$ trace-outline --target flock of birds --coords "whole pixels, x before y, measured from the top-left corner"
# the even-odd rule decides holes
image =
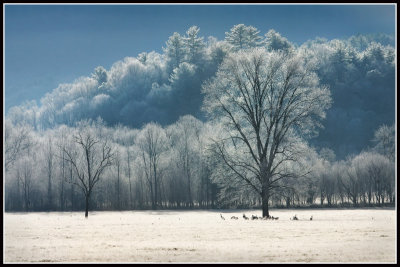
[[[280,217],[268,216],[262,217],[258,217],[255,215],[251,215],[251,220],[256,220],[260,219],[261,220],[278,220],[279,218]],[[294,216],[289,219],[291,220],[299,220],[297,216],[298,215],[294,215]],[[249,220],[249,216],[248,218],[245,214],[242,215],[243,219],[248,220]],[[240,219],[236,216],[232,216],[231,219],[233,220],[237,220]],[[224,220],[226,220],[225,219],[221,213],[220,215],[221,219]],[[313,216],[311,216],[309,220],[311,221],[313,220]]]

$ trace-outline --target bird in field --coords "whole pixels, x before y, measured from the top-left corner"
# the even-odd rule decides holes
[[[250,219],[244,214],[243,213],[243,218],[246,220]]]
[[[251,219],[254,220],[258,219],[258,217],[254,215],[252,215]]]
[[[293,218],[293,220],[298,220],[297,216],[296,214]]]
[[[311,216],[310,219],[310,221],[313,220],[313,216]]]
[[[232,215],[231,219],[237,220],[238,218],[239,217],[233,216]]]
[[[221,219],[225,220],[225,219],[222,215],[221,213],[220,215]]]

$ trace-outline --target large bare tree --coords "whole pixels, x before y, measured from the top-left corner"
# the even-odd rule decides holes
[[[268,201],[274,189],[279,186],[279,180],[299,174],[289,173],[285,167],[285,162],[298,160],[301,150],[298,146],[302,144],[305,137],[315,134],[320,122],[325,116],[325,111],[330,105],[331,101],[330,92],[326,87],[320,86],[312,62],[305,62],[301,52],[286,53],[278,51],[267,52],[263,47],[250,50],[237,52],[232,54],[225,59],[214,78],[203,85],[203,92],[205,96],[203,107],[212,120],[220,122],[223,126],[225,138],[220,138],[214,142],[215,151],[233,175],[226,174],[226,179],[234,177],[251,188],[261,197],[263,216],[269,216]]]
[[[70,181],[80,188],[84,194],[85,198],[85,217],[88,218],[89,203],[90,197],[96,184],[100,179],[102,173],[107,167],[111,166],[114,154],[107,138],[97,136],[93,128],[86,125],[83,125],[73,137],[73,141],[77,145],[68,149],[64,147],[63,150],[66,155],[66,159],[73,167],[76,174],[77,180],[73,181]]]

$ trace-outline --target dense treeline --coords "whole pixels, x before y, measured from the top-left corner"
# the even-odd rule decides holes
[[[226,185],[224,178],[228,174],[221,164],[221,160],[209,148],[211,139],[215,137],[219,130],[217,126],[202,122],[191,116],[183,116],[175,123],[165,128],[155,123],[149,123],[141,129],[132,129],[124,126],[106,127],[102,121],[82,121],[75,127],[62,126],[42,132],[32,131],[29,125],[13,125],[6,119],[6,146],[5,209],[8,211],[85,210],[85,194],[78,180],[77,172],[66,154],[70,154],[77,164],[81,164],[86,160],[74,137],[87,134],[100,143],[107,141],[112,150],[113,162],[101,175],[99,182],[93,189],[90,205],[90,209],[101,210],[203,208],[227,207],[232,208],[261,207],[261,198],[247,187],[237,184]],[[310,165],[310,172],[300,177],[294,177],[285,180],[282,187],[270,198],[271,206],[316,205],[361,205],[395,203],[394,127],[383,126],[377,130],[374,149],[359,154],[337,162],[331,149],[323,149],[318,153],[309,146],[306,150],[305,164]]]
[[[268,216],[268,206],[347,205],[379,205],[395,202],[395,125],[389,126],[394,120],[394,71],[395,53],[388,36],[357,36],[345,41],[316,39],[297,47],[272,29],[262,38],[255,27],[239,24],[230,29],[223,42],[211,37],[205,43],[196,26],[190,27],[184,36],[174,33],[166,43],[163,54],[149,52],[115,63],[108,71],[98,66],[91,77],[83,77],[70,84],[63,84],[42,98],[40,108],[33,102],[12,108],[5,119],[5,207],[7,211],[80,210],[106,210],[184,208],[228,208],[263,207],[263,216]],[[318,132],[325,125],[318,138]]]

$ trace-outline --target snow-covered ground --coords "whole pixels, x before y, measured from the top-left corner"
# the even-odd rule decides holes
[[[270,215],[279,217],[279,221],[245,220],[241,217],[243,212],[250,218],[252,214],[261,216],[261,210],[236,211],[232,210],[210,211],[136,211],[114,212],[90,212],[88,220],[84,218],[84,212],[20,213],[4,213],[4,262],[11,262],[396,262],[396,211],[385,209],[319,209],[317,210],[271,210]],[[295,222],[289,219],[296,214],[299,220]],[[238,216],[239,220],[230,220],[232,215]],[[220,219],[220,212],[226,219]],[[313,220],[308,220],[312,214]]]

